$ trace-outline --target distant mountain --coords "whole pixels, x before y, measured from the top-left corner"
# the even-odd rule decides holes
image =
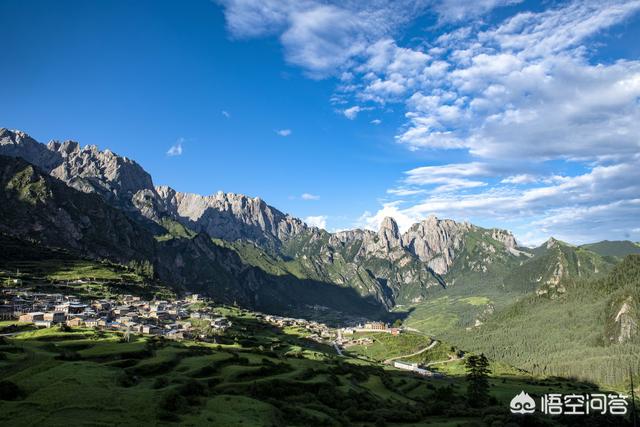
[[[221,193],[211,196],[202,196],[178,192],[168,187],[154,187],[151,176],[136,162],[125,157],[119,156],[108,150],[101,151],[91,145],[82,147],[75,141],[52,141],[45,145],[38,142],[23,132],[1,128],[0,133],[0,155],[19,157],[39,167],[46,172],[82,192],[99,194],[111,205],[127,211],[137,213],[156,222],[160,222],[165,218],[171,218],[198,232],[207,232],[211,237],[232,240],[244,239],[258,242],[266,246],[276,247],[280,241],[307,227],[304,223],[269,206],[259,199],[230,193]]]
[[[490,229],[431,216],[400,233],[397,223],[391,218],[386,218],[378,231],[358,229],[332,233],[313,227],[270,206],[261,199],[233,193],[219,193],[208,196],[178,192],[166,186],[154,186],[151,176],[134,161],[91,146],[82,147],[74,141],[39,143],[23,132],[0,129],[0,154],[24,159],[58,180],[52,187],[60,188],[63,183],[82,193],[43,200],[44,211],[55,217],[55,207],[84,193],[95,201],[93,215],[98,217],[101,210],[124,224],[123,228],[109,231],[111,220],[105,220],[103,235],[84,233],[83,223],[100,224],[81,212],[29,230],[30,237],[42,235],[43,243],[52,244],[45,236],[69,232],[58,244],[85,250],[94,255],[147,260],[155,265],[158,272],[178,285],[255,304],[266,302],[245,278],[248,270],[261,277],[265,274],[281,283],[286,280],[326,285],[317,288],[352,292],[362,300],[389,309],[397,305],[419,304],[437,294],[439,289],[453,289],[457,294],[473,296],[488,290],[509,295],[507,302],[519,295],[559,282],[563,277],[588,277],[606,272],[613,263],[595,252],[551,241],[545,246],[531,250],[519,247],[513,235],[506,230]],[[309,301],[308,295],[296,296],[283,289],[265,299],[280,297],[288,306],[301,307]],[[24,211],[24,226],[30,225],[30,213]],[[126,235],[129,228],[140,237]],[[8,233],[14,226],[5,223]]]
[[[604,256],[608,256],[621,258],[631,254],[640,254],[640,244],[632,242],[627,240],[623,241],[615,241],[603,240],[605,241],[582,245],[581,247]]]
[[[577,247],[550,237],[546,243],[530,251],[534,256],[520,265],[513,268],[505,278],[505,283],[509,283],[514,287],[519,287],[525,291],[535,291],[539,293],[545,293],[564,292],[563,281],[569,278],[590,278],[606,273],[615,265],[615,261],[606,258],[595,252],[589,250],[584,247]]]

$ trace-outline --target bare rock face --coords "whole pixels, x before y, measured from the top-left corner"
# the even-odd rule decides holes
[[[440,220],[434,216],[430,216],[425,220],[412,226],[406,231],[402,237],[402,242],[405,247],[422,261],[428,263],[429,267],[439,274],[445,274],[453,264],[458,251],[463,247],[464,241],[465,233],[477,227],[467,223],[460,223],[450,220]]]
[[[151,177],[139,164],[125,157],[118,156],[109,150],[101,151],[94,145],[85,146],[81,148],[77,142],[67,141],[61,143],[53,141],[47,144],[48,149],[60,155],[62,162],[50,172],[52,176],[62,180],[78,190],[86,192],[95,192],[105,195],[110,198],[124,202],[128,205],[135,193],[141,190],[153,190],[153,185]]]
[[[44,145],[38,142],[22,131],[14,131],[0,127],[0,154],[12,157],[17,157],[22,158],[30,163],[34,164],[49,173],[55,167],[60,164],[61,160],[59,153],[52,152]]]
[[[622,343],[631,339],[638,333],[638,324],[633,314],[632,306],[633,304],[633,299],[629,296],[623,303],[615,316],[615,322],[618,332],[616,337],[613,338],[618,342]]]
[[[401,246],[402,245],[401,238],[398,225],[394,219],[390,217],[385,217],[380,227],[378,234],[379,242],[382,247],[388,251],[390,251]]]
[[[82,147],[75,141],[58,142],[54,140],[46,145],[39,143],[23,132],[0,129],[0,154],[23,158],[76,189],[88,193],[98,193],[111,204],[127,210],[139,212],[142,216],[157,222],[168,216],[199,232],[205,232],[214,237],[232,241],[242,239],[275,245],[306,229],[305,223],[273,208],[260,199],[232,193],[223,193],[207,196],[177,192],[169,187],[154,187],[151,176],[136,162],[107,150],[101,151],[94,145]]]
[[[505,230],[499,229],[491,229],[491,238],[504,244],[507,249],[513,250],[517,248],[517,242],[515,238],[511,232]]]
[[[62,142],[53,141],[44,146],[22,132],[0,129],[0,154],[23,158],[80,191],[99,194],[110,204],[161,224],[169,218],[197,232],[203,232],[213,237],[229,241],[249,240],[265,248],[278,249],[298,236],[308,238],[305,244],[315,248],[307,253],[331,265],[336,255],[335,248],[341,248],[349,253],[350,262],[361,263],[374,258],[393,262],[399,266],[412,265],[417,261],[424,263],[437,274],[447,274],[464,245],[466,233],[479,228],[467,223],[460,223],[450,220],[439,220],[434,215],[414,225],[401,236],[396,220],[388,217],[384,219],[378,232],[367,230],[352,230],[335,233],[323,233],[300,220],[277,210],[260,199],[232,193],[219,193],[208,196],[178,192],[168,187],[154,187],[151,177],[138,163],[107,150],[101,151],[95,146],[81,147],[77,142],[69,141]],[[516,243],[512,235],[505,230],[483,230],[486,237],[502,243],[506,248],[515,251]],[[407,282],[419,273],[415,266],[398,281]],[[328,236],[328,245],[321,241]],[[489,244],[486,249],[494,249]]]
[[[188,224],[196,230],[208,233],[210,236],[231,241],[245,239],[260,242],[265,240],[280,241],[286,240],[303,231],[308,227],[300,220],[285,214],[271,207],[259,198],[253,198],[238,194],[221,192],[208,196],[202,196],[195,194],[178,192],[168,187],[157,187],[156,191],[166,212],[179,222]]]
[[[125,157],[118,156],[109,150],[101,151],[95,146],[89,146],[81,147],[77,142],[71,141],[60,142],[52,141],[45,145],[39,143],[23,132],[0,129],[0,154],[15,157],[20,157],[39,167],[51,175],[63,181],[73,188],[86,193],[97,193],[102,195],[107,201],[120,207],[133,208],[132,199],[135,193],[142,190],[153,191],[152,177],[136,162]]]

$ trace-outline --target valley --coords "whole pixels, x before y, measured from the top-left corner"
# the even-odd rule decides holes
[[[7,335],[0,343],[0,379],[3,383],[2,415],[7,422],[28,411],[22,426],[48,421],[57,426],[70,417],[84,419],[94,412],[96,425],[132,425],[149,419],[160,425],[412,425],[503,424],[520,421],[507,411],[512,397],[524,390],[531,394],[609,391],[629,393],[629,373],[640,374],[640,245],[630,241],[605,241],[579,246],[551,238],[538,247],[522,247],[509,231],[429,216],[402,232],[394,219],[386,216],[377,230],[357,229],[330,232],[279,211],[259,198],[226,192],[203,196],[154,185],[151,176],[133,160],[70,141],[41,144],[23,132],[0,129],[0,282],[7,297],[1,306]],[[17,322],[14,289],[34,293],[57,293],[88,301],[104,299],[122,300],[127,294],[149,301],[177,301],[195,293],[204,296],[208,309],[224,312],[233,326],[220,334],[189,332],[197,320],[181,318],[180,340],[170,340],[161,327],[154,332],[107,327],[112,315],[94,316],[89,324],[38,329]],[[480,410],[466,400],[467,360],[482,353],[490,358],[490,405]],[[271,317],[301,319],[298,326],[264,321]],[[572,425],[562,417],[539,421],[560,425]],[[385,325],[382,331],[356,327],[367,324]],[[592,425],[607,425],[609,417],[593,418]],[[321,332],[306,329],[307,321],[321,325]]]

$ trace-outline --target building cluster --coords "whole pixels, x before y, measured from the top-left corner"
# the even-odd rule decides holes
[[[335,330],[332,329],[323,323],[311,320],[296,318],[285,317],[274,315],[257,314],[258,319],[265,322],[282,328],[287,327],[295,327],[306,330],[309,334],[306,338],[319,342],[325,342],[328,340],[333,340],[336,336]]]
[[[361,324],[351,327],[346,327],[339,329],[338,333],[340,339],[348,340],[344,337],[353,335],[356,333],[361,333],[380,332],[387,333],[391,334],[395,336],[400,334],[403,330],[401,328],[389,327],[389,325],[385,323],[381,322],[366,322],[368,323]]]
[[[63,324],[73,327],[83,327],[110,330],[117,330],[129,333],[159,335],[172,339],[196,338],[201,332],[192,326],[193,320],[203,321],[216,331],[223,331],[231,326],[231,322],[223,316],[218,316],[208,307],[192,309],[199,296],[193,295],[181,300],[146,300],[138,296],[124,295],[116,299],[82,300],[75,296],[56,293],[40,293],[17,289],[4,289],[0,297],[0,319],[7,320],[17,319],[22,322],[28,322],[40,327],[50,327]]]

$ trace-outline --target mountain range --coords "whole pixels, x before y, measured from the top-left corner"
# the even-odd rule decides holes
[[[381,317],[390,310],[419,304],[433,296],[448,292],[476,295],[488,289],[515,296],[533,292],[548,292],[549,286],[562,289],[564,279],[596,277],[609,271],[621,256],[640,251],[640,246],[630,242],[602,242],[590,245],[574,246],[552,239],[535,249],[520,247],[510,231],[484,228],[472,224],[430,216],[401,233],[394,218],[385,218],[378,231],[357,229],[332,233],[306,224],[301,220],[278,210],[260,199],[238,194],[221,192],[207,196],[179,192],[167,186],[155,186],[150,175],[135,161],[91,145],[83,147],[73,141],[39,143],[24,132],[4,129],[0,130],[1,212],[0,230],[9,236],[37,241],[43,245],[73,250],[82,256],[128,264],[147,265],[155,277],[179,289],[201,292],[226,302],[235,302],[252,308],[289,313],[328,311],[358,316]]]

